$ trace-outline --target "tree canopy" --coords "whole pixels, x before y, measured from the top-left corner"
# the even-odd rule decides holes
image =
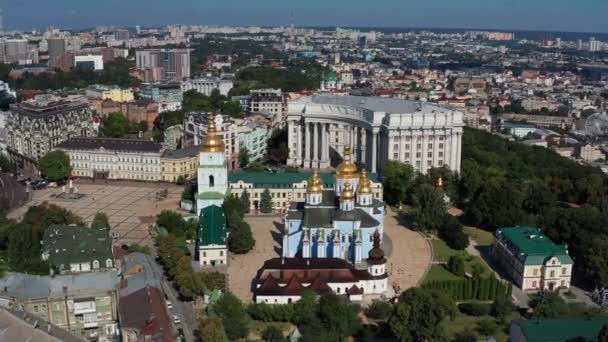
[[[384,171],[383,180],[383,185],[384,197],[387,203],[391,205],[398,205],[404,201],[414,176],[414,171],[411,165],[398,161],[391,160],[387,164]]]
[[[43,157],[39,160],[39,168],[42,174],[46,176],[52,180],[58,180],[65,179],[70,176],[72,169],[69,156],[65,152],[61,150],[54,150],[49,152]]]

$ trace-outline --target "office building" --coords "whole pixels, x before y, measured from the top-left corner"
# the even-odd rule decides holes
[[[87,137],[93,135],[93,123],[91,110],[85,98],[79,96],[61,97],[49,95],[38,95],[33,99],[19,103],[10,105],[7,118],[8,146],[8,151],[17,158],[27,158],[36,162],[57,145],[73,137]]]
[[[419,172],[426,173],[430,168],[446,166],[455,171],[460,171],[460,164],[463,118],[462,112],[428,103],[390,98],[346,96],[340,96],[323,94],[303,97],[289,103],[287,115],[289,155],[287,163],[292,166],[310,168],[327,168],[331,165],[330,150],[341,155],[347,145],[353,149],[353,161],[365,165],[371,173],[381,172],[389,160],[398,160],[410,164]]]
[[[573,259],[569,256],[567,246],[555,244],[537,228],[525,226],[502,228],[497,230],[492,248],[493,257],[498,261],[517,286],[524,290],[548,290],[569,289],[573,265]]]
[[[267,147],[267,142],[270,133],[268,125],[260,122],[247,121],[238,126],[237,127],[237,134],[239,141],[239,149],[245,148],[248,152],[250,161],[254,161],[263,158],[266,153]]]
[[[113,138],[83,137],[76,137],[59,144],[57,148],[67,153],[70,158],[73,176],[100,179],[116,179],[150,181],[161,181],[161,162],[162,146],[157,143],[147,140]]]
[[[251,90],[249,98],[248,109],[249,113],[256,113],[276,115],[280,115],[286,111],[287,107],[287,103],[286,98],[281,89],[258,89],[256,90]]]
[[[136,68],[142,70],[154,69],[157,68],[161,70],[159,74],[154,73],[152,78],[160,77],[160,79],[145,79],[145,81],[153,82],[173,80],[174,81],[181,81],[190,77],[190,49],[151,49],[147,50],[136,50]]]
[[[174,111],[181,110],[183,98],[183,91],[180,83],[176,82],[171,83],[155,84],[146,83],[148,84],[142,84],[138,93],[140,99],[149,100],[158,103],[158,112],[161,113],[169,111]]]
[[[199,78],[183,81],[181,84],[182,89],[184,92],[194,90],[209,97],[214,90],[218,90],[220,95],[227,96],[229,92],[233,87],[233,80],[224,79],[217,77],[199,77]]]
[[[67,275],[41,276],[19,273],[9,273],[0,279],[0,306],[9,307],[17,307],[38,319],[52,324],[83,340],[109,341],[118,339],[117,286],[120,279],[116,271],[109,271]]]
[[[74,67],[78,69],[84,70],[97,71],[103,70],[104,68],[103,56],[99,55],[92,55],[78,56],[78,55],[74,57]]]
[[[49,67],[57,67],[59,59],[66,51],[66,42],[64,38],[58,37],[48,38],[47,40],[49,56]]]
[[[161,180],[168,182],[177,182],[180,176],[187,180],[195,178],[198,168],[199,146],[193,146],[182,149],[168,149],[163,152],[161,156]]]
[[[589,42],[589,51],[592,52],[597,52],[601,51],[601,42],[597,40],[593,37],[590,37]]]
[[[7,39],[5,40],[0,40],[0,62],[5,63],[16,63],[22,65],[33,64],[38,63],[39,59],[37,48],[29,45],[28,40],[24,39]]]

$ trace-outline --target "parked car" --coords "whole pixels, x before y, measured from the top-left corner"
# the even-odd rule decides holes
[[[167,308],[170,310],[174,307],[173,306],[171,302],[167,300],[166,303]]]
[[[176,324],[180,324],[181,322],[181,320],[179,316],[177,315],[173,315],[173,322]]]

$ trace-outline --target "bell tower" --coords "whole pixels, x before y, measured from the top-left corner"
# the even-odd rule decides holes
[[[217,131],[214,114],[210,114],[208,118],[208,126],[207,135],[200,147],[199,157],[198,178],[198,192],[196,196],[196,210],[199,215],[201,210],[211,205],[216,205],[221,207],[228,190],[227,169],[227,164],[225,156],[225,146],[221,135]]]

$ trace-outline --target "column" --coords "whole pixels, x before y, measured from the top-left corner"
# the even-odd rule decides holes
[[[460,172],[461,156],[462,132],[458,132],[457,135],[457,145],[456,162],[456,166],[455,170],[458,172]]]
[[[297,147],[297,157],[296,161],[298,166],[301,166],[302,160],[303,159],[302,152],[302,143],[303,145],[302,138],[302,131],[303,127],[298,122],[296,126],[297,128],[297,142],[298,140]]]
[[[327,123],[322,123],[321,126],[322,137],[321,138],[322,142],[321,147],[321,162],[320,167],[322,168],[326,168],[330,166],[329,155],[329,139],[330,141],[329,124]]]
[[[439,166],[438,164],[439,144],[441,142],[439,142],[437,134],[437,131],[433,130],[433,136],[432,134],[433,140],[433,163],[432,161],[433,167],[437,167]]]
[[[378,133],[372,131],[372,168],[371,172],[373,173],[377,172],[377,155]]]
[[[457,171],[458,169],[457,161],[457,157],[456,157],[458,150],[457,143],[457,133],[453,132],[452,132],[450,136],[450,152],[451,156],[450,160],[450,166],[452,170]]]
[[[309,126],[310,126],[309,122],[305,122],[304,124],[305,140],[305,144],[304,163],[304,167],[306,168],[310,167],[310,162],[312,150],[311,147],[311,140]]]
[[[367,139],[366,130],[365,128],[361,128],[361,151],[360,156],[361,154],[361,158],[360,162],[364,163],[366,166],[367,168],[368,159],[366,153],[367,142],[366,139]]]
[[[421,166],[420,171],[424,174],[426,174],[427,168],[427,158],[428,160],[427,154],[428,152],[427,143],[428,145],[426,132],[422,129],[422,145]]]
[[[312,125],[314,137],[313,146],[314,144],[314,153],[313,155],[311,167],[318,167],[319,163],[319,142],[320,144],[319,135],[319,127],[320,127],[319,123],[313,123]]]

